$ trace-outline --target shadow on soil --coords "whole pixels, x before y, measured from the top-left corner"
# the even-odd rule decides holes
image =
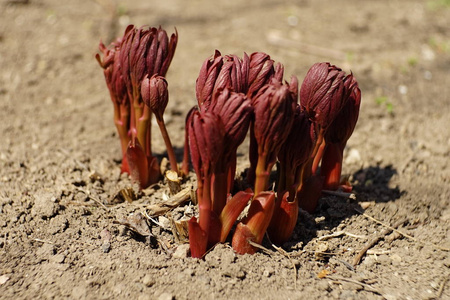
[[[293,234],[293,238],[282,246],[289,251],[296,250],[298,246],[298,241],[304,245],[308,243],[317,236],[317,230],[330,230],[338,226],[344,220],[358,213],[357,210],[363,210],[358,203],[367,201],[384,202],[394,201],[402,196],[405,192],[396,187],[390,187],[389,183],[391,179],[397,172],[391,165],[384,168],[371,166],[367,168],[359,170],[353,174],[353,191],[356,195],[356,200],[347,199],[340,197],[327,195],[322,197],[314,214],[310,214],[301,210],[299,216],[298,222]]]

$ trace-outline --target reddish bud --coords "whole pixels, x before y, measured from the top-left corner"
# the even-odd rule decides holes
[[[193,166],[197,174],[204,174],[205,176],[212,173],[219,159],[222,155],[223,149],[223,144],[225,133],[225,129],[222,121],[218,116],[210,112],[201,113],[196,111],[193,112],[190,124],[188,124],[189,128],[189,143]]]
[[[196,81],[196,95],[200,108],[205,102],[208,106],[212,97],[217,78],[223,64],[221,53],[216,49],[214,56],[204,62],[201,68],[199,76]]]
[[[165,30],[160,27],[159,28],[149,27],[150,28],[142,27],[138,29],[129,24],[125,32],[121,49],[120,59],[122,67],[122,74],[126,82],[129,94],[133,94],[133,89],[139,89],[141,82],[145,76],[151,76],[157,74],[161,76],[165,76],[174,55],[178,39],[178,34],[176,30],[171,36],[170,41]]]
[[[345,82],[348,99],[346,103],[340,112],[336,117],[334,121],[327,132],[325,138],[327,143],[345,143],[349,139],[352,134],[358,120],[361,97],[361,93],[356,80],[351,73],[348,77]]]
[[[249,62],[248,89],[248,93],[249,97],[253,97],[265,84],[270,83],[273,77],[276,81],[281,82],[283,77],[284,69],[283,65],[279,63],[275,65],[274,61],[270,57],[268,54],[261,52],[255,52],[250,55]]]
[[[232,92],[227,88],[216,93],[209,109],[220,117],[224,124],[225,128],[225,147],[231,151],[235,151],[245,138],[252,118],[253,108],[249,99],[244,94]],[[225,152],[229,152],[226,149]]]
[[[338,189],[341,183],[341,176],[343,156],[344,149],[348,140],[352,134],[357,122],[359,111],[361,96],[361,92],[356,81],[351,73],[346,81],[346,87],[348,98],[347,102],[335,119],[327,131],[325,137],[326,144],[321,166],[321,174],[325,177],[324,188],[332,190]]]
[[[99,54],[96,54],[96,58],[100,65],[104,70],[104,74],[107,86],[110,92],[111,100],[116,103],[124,103],[128,102],[128,98],[126,88],[126,86],[121,73],[120,60],[119,61],[120,50],[121,38],[118,38],[107,47],[100,41],[99,48],[103,55],[103,59]]]
[[[99,54],[96,54],[96,58],[100,65],[104,70],[105,80],[110,93],[110,97],[114,106],[114,121],[121,143],[122,155],[123,159],[122,161],[121,172],[130,172],[126,156],[126,153],[129,141],[130,119],[130,103],[125,82],[122,75],[120,61],[119,57],[120,53],[121,38],[119,38],[107,47],[102,43],[100,43],[99,48],[103,55],[103,59]]]
[[[142,98],[145,104],[150,107],[151,110],[155,115],[158,120],[162,120],[165,109],[168,103],[169,96],[168,93],[168,84],[165,78],[154,74],[151,78],[145,77],[141,85],[141,92]]]
[[[268,155],[270,161],[275,161],[279,149],[286,139],[292,126],[296,100],[290,91],[288,85],[283,85],[277,81],[273,81],[269,84],[264,86],[252,100],[255,118],[253,127],[254,135],[258,145],[258,153]]]
[[[241,59],[234,55],[221,56],[220,52],[216,50],[214,56],[204,62],[196,82],[196,93],[198,104],[203,110],[207,110],[211,103],[212,99],[216,93],[226,88],[238,93],[246,93],[248,86],[249,60],[248,56],[244,53],[244,59]]]
[[[300,89],[300,102],[303,110],[305,110],[311,119],[315,122],[322,128],[328,128],[328,127],[345,104],[347,100],[345,96],[345,89],[344,85],[345,79],[345,73],[339,68],[328,63],[316,63],[309,69]]]

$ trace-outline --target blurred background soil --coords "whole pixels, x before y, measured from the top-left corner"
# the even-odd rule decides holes
[[[62,299],[307,299],[450,299],[450,259],[449,255],[450,193],[450,3],[446,0],[359,1],[355,0],[245,1],[168,0],[164,1],[114,1],[0,0],[0,299]],[[180,162],[184,138],[184,117],[195,103],[195,82],[202,62],[218,49],[224,54],[263,51],[285,65],[285,76],[296,75],[301,81],[314,62],[328,61],[356,75],[362,91],[362,104],[359,122],[345,152],[344,173],[349,174],[356,195],[355,199],[324,195],[315,214],[302,213],[292,238],[280,251],[264,241],[267,250],[252,256],[236,256],[229,245],[219,245],[202,260],[187,258],[186,247],[174,239],[169,220],[194,208],[188,203],[153,221],[145,219],[144,237],[124,225],[132,220],[151,205],[165,201],[167,187],[163,182],[137,194],[133,203],[121,202],[121,191],[127,190],[132,197],[134,186],[127,176],[120,176],[120,146],[112,119],[112,107],[101,70],[94,58],[100,39],[106,43],[119,36],[130,23],[137,25],[163,26],[170,34],[177,27],[179,42],[168,76],[170,99],[165,118]],[[154,150],[160,159],[166,154],[158,128],[154,126]],[[248,166],[246,141],[240,149],[239,170],[243,172]],[[355,267],[353,261],[367,243],[379,238]],[[396,226],[401,233],[388,230],[386,225]],[[194,175],[182,187],[193,183]]]

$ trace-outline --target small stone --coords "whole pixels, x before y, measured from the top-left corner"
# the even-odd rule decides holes
[[[166,293],[162,293],[158,298],[158,300],[170,300],[174,299],[174,296],[170,293],[164,292]]]
[[[376,264],[377,264],[377,262],[372,256],[368,256],[363,260],[363,264],[367,266],[367,267],[371,267]]]
[[[58,255],[54,255],[51,259],[51,261],[53,261],[55,263],[63,263],[65,260],[66,256],[63,254],[56,254]]]
[[[104,229],[100,232],[100,236],[102,240],[109,241],[111,240],[111,234],[109,230],[105,228],[106,229]]]
[[[383,294],[384,297],[388,300],[396,300],[399,298],[395,295],[389,294]]]
[[[329,291],[330,289],[330,288],[329,284],[327,280],[320,280],[319,282],[318,280],[317,286],[318,290]]]
[[[55,254],[56,250],[55,246],[53,244],[45,243],[36,251],[36,255],[39,256],[45,257],[50,256]]]
[[[111,243],[107,241],[105,241],[102,245],[102,249],[103,253],[109,253],[111,249]]]
[[[170,226],[170,221],[167,217],[163,216],[159,216],[158,221],[161,225],[161,226],[163,229],[167,229],[170,228],[171,224]]]
[[[9,279],[9,277],[5,275],[1,275],[3,276],[0,276],[0,285],[2,285],[8,281]]]
[[[72,289],[72,298],[77,299],[81,299],[85,298],[87,293],[86,288],[85,286],[77,286]]]
[[[401,256],[397,254],[393,254],[391,257],[392,261],[398,263],[400,263],[402,260]]]
[[[173,254],[173,258],[180,258],[178,259],[186,258],[188,256],[189,250],[189,244],[181,244],[183,245],[179,245]]]
[[[391,258],[389,256],[385,255],[381,255],[377,257],[377,260],[380,264],[385,265],[390,265],[392,262]]]
[[[146,287],[150,287],[154,285],[156,283],[154,279],[153,277],[152,279],[152,276],[148,275],[148,274],[143,277],[142,282]]]

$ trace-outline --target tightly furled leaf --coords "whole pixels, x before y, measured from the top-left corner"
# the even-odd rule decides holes
[[[194,111],[189,119],[188,127],[189,137],[189,143],[192,161],[197,177],[197,195],[199,210],[199,220],[197,226],[195,218],[191,220],[189,225],[190,237],[191,253],[193,257],[201,257],[207,249],[209,233],[211,229],[211,223],[213,203],[213,189],[212,176],[215,170],[217,163],[221,157],[223,152],[223,144],[225,133],[224,125],[218,116],[210,112],[204,112]]]
[[[273,80],[270,84],[264,86],[255,97],[252,102],[254,109],[255,119],[253,127],[256,140],[258,144],[258,148],[262,154],[269,155],[268,160],[274,161],[279,149],[284,142],[288,135],[293,122],[296,100],[287,85],[283,85]]]
[[[219,161],[215,171],[213,180],[214,192],[213,210],[219,215],[226,204],[228,195],[231,191],[234,183],[234,176],[236,169],[236,154],[238,146],[242,143],[245,138],[253,113],[253,108],[249,100],[244,94],[231,92],[227,87],[224,90],[220,90],[214,95],[210,106],[209,111],[213,112],[219,116],[224,123],[225,133],[223,147],[223,154]]]
[[[223,151],[223,146],[225,133],[225,129],[222,120],[215,114],[211,112],[207,112],[201,113],[197,111],[193,113],[189,131],[190,134],[189,139],[189,144],[192,145],[190,149],[193,157],[198,157],[199,159],[193,159],[193,163],[196,173],[206,176],[214,171],[219,159],[222,155]]]
[[[325,149],[322,160],[321,169],[321,173],[324,177],[324,188],[327,189],[334,190],[338,189],[341,183],[341,176],[343,156],[344,149],[348,140],[352,134],[358,119],[361,97],[361,93],[356,80],[352,75],[349,74],[350,80],[346,81],[346,88],[348,97],[348,101],[331,125],[325,136]],[[346,190],[351,190],[351,186],[344,185]]]
[[[168,102],[169,97],[168,92],[168,84],[165,78],[154,74],[151,78],[147,77],[144,78],[141,85],[141,93],[144,103],[149,106],[151,110],[155,115],[157,119],[161,120]]]
[[[250,122],[252,118],[253,108],[249,99],[244,94],[232,92],[227,88],[223,90],[219,91],[215,94],[209,110],[221,117],[225,127],[225,147],[231,151],[236,149],[244,140],[248,130]],[[230,152],[225,149],[225,153]]]
[[[312,122],[304,111],[301,111],[299,106],[297,106],[292,126],[289,134],[285,141],[282,145],[278,154],[278,159],[281,165],[289,168],[295,171],[295,169],[305,163],[309,159],[316,140],[316,132]]]
[[[318,136],[311,158],[303,172],[303,181],[299,189],[299,193],[302,197],[299,202],[300,207],[311,212],[316,207],[322,187],[320,184],[324,182],[323,172],[318,173],[318,168],[327,147],[326,137],[329,130],[341,130],[332,125],[348,102],[357,84],[352,74],[347,75],[339,68],[328,63],[317,63],[310,68],[303,83],[300,91],[301,105],[311,119],[315,123]],[[338,153],[333,153],[333,160],[341,160]],[[325,167],[335,169],[337,166],[329,165]],[[348,133],[343,132],[338,134],[346,135]]]
[[[278,62],[275,66],[275,63],[268,54],[261,52],[255,52],[250,55],[248,82],[248,90],[247,92],[249,97],[256,95],[263,86],[269,83],[274,79],[281,83],[283,79],[284,70],[284,66]]]
[[[274,79],[270,84],[265,85],[252,100],[252,105],[254,108],[254,120],[252,128],[253,135],[256,145],[258,157],[256,166],[251,166],[255,171],[256,176],[255,183],[255,196],[261,192],[267,190],[270,171],[275,163],[278,152],[281,146],[285,141],[288,135],[292,125],[296,102],[295,94],[290,91],[296,89],[289,85],[283,85]],[[294,79],[293,84],[296,84]]]
[[[300,89],[300,103],[303,110],[307,112],[308,116],[322,128],[328,128],[328,127],[345,104],[348,99],[344,97],[345,93],[344,86],[345,78],[345,72],[339,68],[328,63],[316,63],[308,71]]]
[[[248,88],[249,59],[246,53],[244,53],[244,59],[241,59],[235,55],[231,55],[221,56],[220,52],[216,50],[214,56],[206,60],[203,64],[196,82],[196,94],[199,107],[203,110],[207,110],[211,104],[216,93],[217,93],[226,88],[238,93],[243,93],[245,94]]]
[[[196,81],[196,97],[198,102],[198,106],[201,107],[204,105],[208,106],[214,93],[214,89],[218,75],[219,75],[221,68],[223,64],[223,59],[220,52],[216,49],[214,56],[206,60],[201,67],[199,76]]]
[[[161,76],[165,76],[172,60],[174,55],[178,39],[178,34],[176,30],[171,36],[169,41],[167,33],[161,27],[157,28],[153,27],[145,27],[137,28],[130,24],[125,31],[122,44],[121,60],[123,75],[127,82],[127,86],[130,92],[133,88],[139,88],[141,82],[146,75],[151,76],[157,74]]]
[[[346,86],[345,90],[346,90],[347,99],[346,103],[336,117],[326,134],[325,137],[327,143],[345,143],[349,139],[352,134],[358,120],[361,97],[361,93],[356,80],[351,73],[345,82]]]

